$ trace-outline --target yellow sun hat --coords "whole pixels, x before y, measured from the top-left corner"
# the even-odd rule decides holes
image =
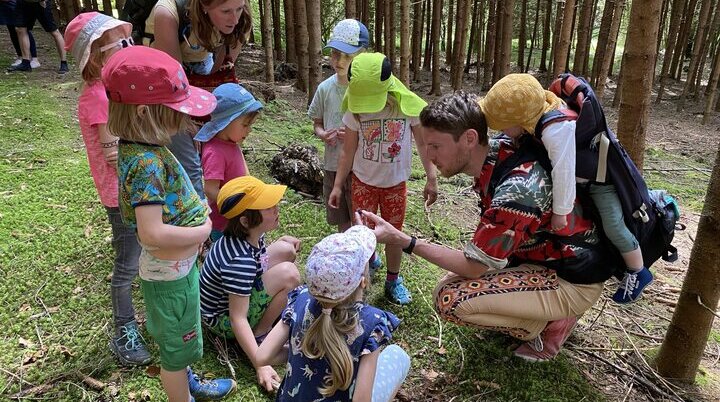
[[[257,178],[250,176],[243,176],[228,181],[220,190],[217,197],[217,203],[220,214],[226,218],[231,219],[239,215],[246,210],[260,210],[270,208],[278,204],[282,198],[287,188],[285,185],[276,185],[266,184]]]

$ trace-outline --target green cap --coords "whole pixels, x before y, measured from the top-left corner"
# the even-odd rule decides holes
[[[405,87],[403,83],[392,74],[392,67],[388,58],[383,53],[361,53],[353,59],[348,74],[350,81],[341,106],[342,111],[349,111],[353,113],[377,113],[384,109],[387,102],[387,94],[392,93],[397,100],[403,114],[410,117],[417,117],[427,104],[424,100]]]

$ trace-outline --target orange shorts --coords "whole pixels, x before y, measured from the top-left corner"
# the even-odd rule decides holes
[[[364,183],[353,174],[352,175],[351,189],[352,195],[352,206],[353,210],[362,209],[376,214],[379,208],[381,217],[399,230],[402,230],[406,211],[406,200],[407,196],[406,187],[406,181],[392,187],[386,188],[375,187]]]

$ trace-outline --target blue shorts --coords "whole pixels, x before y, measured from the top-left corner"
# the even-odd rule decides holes
[[[53,32],[58,29],[52,14],[53,0],[46,0],[44,9],[39,2],[30,2],[23,0],[17,0],[15,11],[15,20],[14,22],[16,27],[23,27],[29,30],[33,28],[36,21],[40,23],[43,28],[46,32]]]

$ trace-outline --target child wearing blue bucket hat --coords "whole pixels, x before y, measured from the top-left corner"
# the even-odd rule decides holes
[[[220,188],[226,183],[234,178],[244,176],[249,174],[240,146],[251,131],[251,126],[256,120],[263,105],[249,92],[239,84],[227,83],[217,87],[213,92],[217,100],[217,106],[211,115],[211,119],[199,130],[194,139],[202,144],[201,153],[201,159],[204,178],[204,188],[211,210],[210,218],[212,222],[211,240],[215,241],[220,238],[228,221],[219,213],[216,201]]]

